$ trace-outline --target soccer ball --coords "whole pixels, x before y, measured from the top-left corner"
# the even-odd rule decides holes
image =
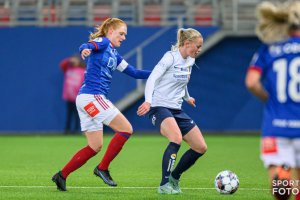
[[[224,171],[219,172],[215,179],[215,187],[217,191],[221,194],[232,194],[236,192],[239,186],[239,180],[236,174],[233,172],[229,170],[224,170]]]

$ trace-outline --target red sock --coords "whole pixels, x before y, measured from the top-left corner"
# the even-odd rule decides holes
[[[295,200],[300,200],[300,193],[298,193],[295,198]]]
[[[84,164],[92,157],[98,153],[96,152],[88,145],[77,152],[72,158],[64,167],[61,172],[64,178],[67,178],[69,174],[79,168]]]
[[[111,162],[118,154],[121,150],[126,141],[128,140],[131,135],[131,134],[124,132],[117,132],[111,140],[106,151],[104,156],[102,159],[102,160],[98,166],[99,169],[102,170],[107,170]]]

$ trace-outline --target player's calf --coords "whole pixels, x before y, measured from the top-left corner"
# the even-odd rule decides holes
[[[272,193],[277,200],[287,200],[289,199],[291,195],[291,191],[292,187],[290,183],[291,183],[291,168],[285,165],[281,166],[278,166],[276,170],[277,170],[276,174],[273,179],[272,182]]]

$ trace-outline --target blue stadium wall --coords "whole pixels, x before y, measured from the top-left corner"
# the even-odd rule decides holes
[[[1,38],[0,61],[1,70],[0,77],[1,96],[0,101],[1,108],[0,123],[0,133],[15,132],[35,132],[62,131],[65,123],[65,104],[62,98],[63,74],[60,70],[58,65],[61,60],[77,52],[80,44],[88,40],[88,34],[94,29],[89,27],[65,27],[57,28],[18,27],[14,28],[1,28],[0,33]],[[190,92],[197,100],[197,108],[193,109],[183,105],[186,111],[204,130],[256,130],[260,128],[261,112],[261,104],[246,91],[244,85],[244,78],[247,67],[253,53],[259,44],[257,38],[228,38],[201,56],[196,62],[200,69],[194,68],[190,84]],[[145,69],[152,69],[159,60],[165,51],[169,50],[171,45],[176,42],[176,28],[172,27],[159,38],[143,49],[143,64]],[[118,51],[123,55],[161,29],[157,27],[129,27],[126,41]],[[113,81],[109,97],[114,103],[134,88],[136,83],[134,79],[129,78],[123,74],[116,72]],[[143,100],[141,100],[124,112],[133,125],[135,130],[155,130],[147,119],[136,117],[136,109]],[[218,29],[214,27],[208,28],[198,28],[206,38]],[[126,60],[135,66],[136,57],[134,56]]]

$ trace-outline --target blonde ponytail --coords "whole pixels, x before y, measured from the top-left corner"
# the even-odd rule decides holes
[[[202,36],[200,32],[194,29],[190,28],[187,29],[181,28],[177,31],[177,43],[171,47],[171,50],[175,50],[184,45],[185,41],[195,41],[198,37],[202,38]]]
[[[300,27],[300,2],[291,2],[291,1],[284,3],[278,4],[274,4],[268,1],[265,1],[258,5],[256,10],[258,19],[258,23],[256,27],[256,34],[263,42],[267,43],[271,43],[281,41],[287,39],[289,36],[289,31],[295,27]]]

